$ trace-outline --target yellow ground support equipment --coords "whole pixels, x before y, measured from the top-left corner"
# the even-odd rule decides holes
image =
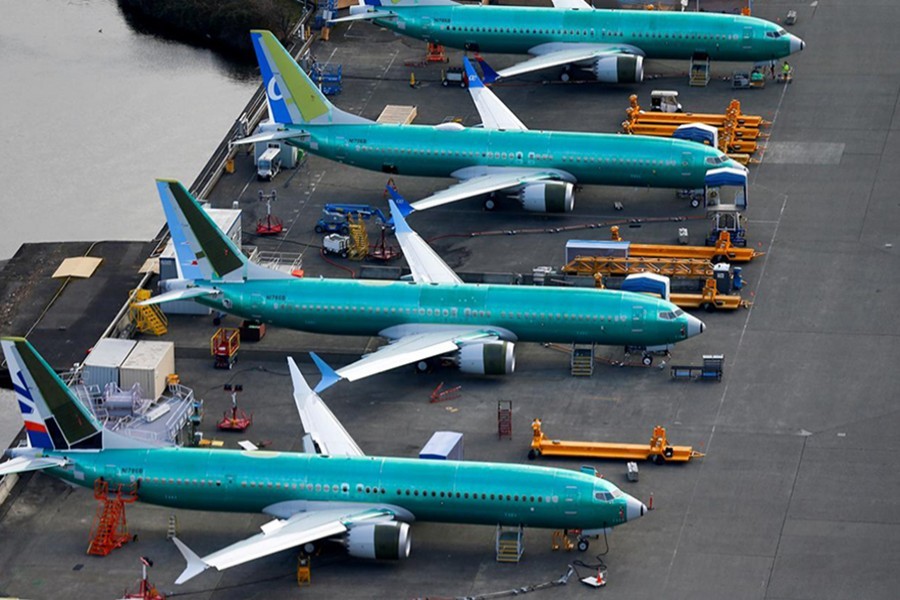
[[[610,276],[625,276],[638,273],[652,273],[670,277],[693,278],[710,278],[714,276],[712,263],[707,259],[684,258],[628,257],[599,256],[577,256],[562,268],[562,272],[567,275],[593,276],[597,275]]]
[[[690,293],[670,293],[669,300],[681,308],[701,308],[707,311],[720,310],[735,310],[739,308],[749,308],[752,304],[737,295],[722,294],[718,292],[715,278],[706,279],[702,292],[698,294]]]
[[[643,123],[650,123],[674,125],[680,125],[692,123],[702,123],[717,127],[723,127],[729,120],[733,120],[738,127],[745,128],[758,128],[770,126],[771,122],[764,120],[761,116],[742,114],[740,100],[732,99],[724,113],[693,113],[689,112],[671,113],[642,110],[638,102],[637,95],[630,95],[629,100],[631,105],[626,110],[628,120]]]
[[[167,318],[158,305],[150,305],[142,306],[137,303],[147,300],[151,297],[151,291],[143,289],[134,290],[134,299],[129,308],[129,316],[131,321],[140,333],[156,335],[161,336],[167,333]]]
[[[236,328],[219,328],[210,339],[210,350],[211,354],[214,358],[214,364],[215,368],[226,369],[231,369],[236,361],[238,352],[240,345],[240,330]]]
[[[687,446],[671,446],[667,440],[665,428],[660,426],[655,427],[649,444],[608,443],[552,440],[547,439],[542,431],[540,418],[532,422],[533,438],[528,457],[533,460],[540,456],[581,457],[604,459],[641,460],[651,460],[659,465],[665,462],[686,462],[694,458],[704,457],[703,453],[698,452]]]
[[[684,259],[700,259],[708,261],[721,260],[731,263],[740,263],[747,262],[764,254],[751,248],[742,248],[734,246],[731,242],[731,237],[729,231],[721,231],[715,246],[694,246],[672,245],[642,244],[631,243],[628,248],[628,254],[629,258],[638,257],[673,258]],[[618,226],[612,226],[611,234],[613,241],[621,241]]]
[[[358,216],[354,219],[352,215],[348,218],[348,222],[350,237],[350,245],[348,257],[352,260],[363,260],[368,256],[369,250],[369,239],[365,223],[362,217]]]
[[[311,558],[307,553],[303,552],[298,556],[297,575],[297,580],[298,586],[311,585]]]

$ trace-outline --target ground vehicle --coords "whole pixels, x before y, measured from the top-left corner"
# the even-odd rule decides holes
[[[450,67],[442,72],[442,78],[441,85],[448,88],[451,85],[457,85],[463,88],[467,87],[468,82],[464,70],[460,67]]]
[[[655,90],[651,92],[651,111],[668,113],[683,112],[682,106],[678,101],[678,92],[669,90]]]
[[[341,256],[342,258],[346,258],[349,253],[349,237],[345,235],[341,235],[336,233],[331,233],[323,238],[323,253],[326,255],[332,254]]]
[[[258,180],[272,180],[280,170],[282,163],[280,155],[280,148],[269,148],[259,156],[257,163],[257,176]]]
[[[367,220],[374,216],[380,224],[390,227],[394,226],[391,219],[386,217],[380,209],[368,205],[356,204],[340,204],[330,203],[323,206],[322,215],[314,228],[317,233],[337,233],[345,234],[349,233],[349,226],[348,221],[350,217]]]

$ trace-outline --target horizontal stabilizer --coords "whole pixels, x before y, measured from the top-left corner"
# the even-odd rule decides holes
[[[175,290],[151,297],[150,299],[137,303],[140,306],[152,305],[207,296],[216,296],[221,292],[214,288],[194,287],[189,289]]]
[[[295,130],[280,130],[278,131],[263,132],[230,142],[230,146],[254,144],[260,142],[267,142],[291,139],[300,140],[310,137],[308,133]]]
[[[15,473],[20,473],[45,469],[51,467],[60,467],[64,466],[68,463],[64,458],[19,456],[0,464],[0,477]]]
[[[384,19],[391,18],[397,18],[396,14],[390,12],[378,11],[372,12],[365,12],[329,20],[329,23],[337,23],[350,22],[364,20]]]

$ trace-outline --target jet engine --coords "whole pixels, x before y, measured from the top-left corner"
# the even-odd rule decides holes
[[[572,211],[574,207],[574,187],[572,183],[551,181],[525,185],[518,191],[518,198],[525,210],[534,212],[563,213]]]
[[[597,79],[602,82],[609,83],[638,83],[643,81],[643,57],[639,55],[624,55],[619,55],[601,58],[594,63],[593,71]]]
[[[396,560],[409,557],[411,545],[408,523],[392,522],[352,527],[345,535],[345,544],[348,554],[354,557],[381,560]]]
[[[499,375],[512,374],[515,369],[515,362],[514,343],[505,341],[492,341],[492,342],[468,344],[461,347],[457,353],[456,359],[459,369],[465,373],[485,375]]]

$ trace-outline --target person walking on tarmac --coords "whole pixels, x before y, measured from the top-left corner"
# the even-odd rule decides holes
[[[782,80],[785,81],[789,80],[791,73],[792,69],[790,65],[787,60],[784,60],[782,64]]]

